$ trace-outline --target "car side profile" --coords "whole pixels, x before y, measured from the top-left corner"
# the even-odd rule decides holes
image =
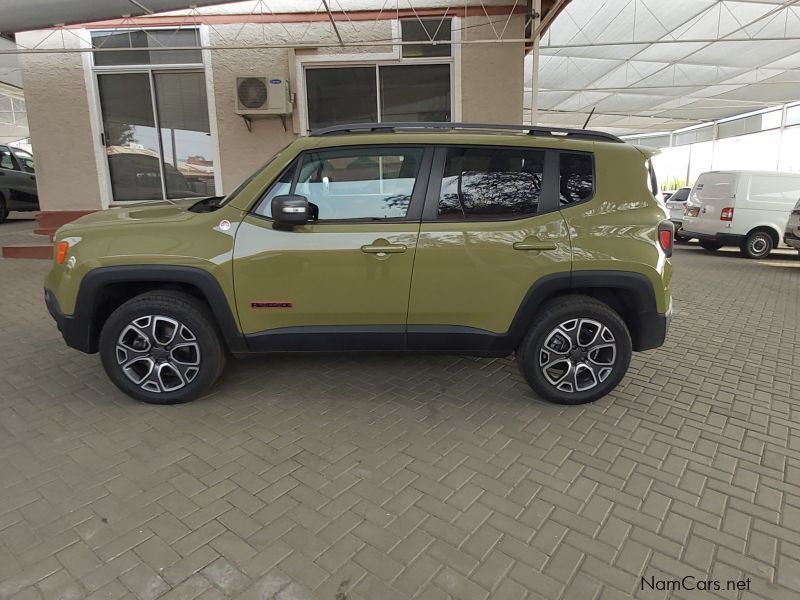
[[[178,403],[205,394],[222,373],[227,357],[276,352],[405,351],[497,357],[515,354],[525,379],[540,397],[562,404],[588,403],[610,392],[625,375],[632,353],[662,345],[672,310],[670,290],[673,227],[659,199],[649,153],[602,132],[455,123],[337,125],[297,139],[226,197],[128,205],[88,215],[61,228],[55,236],[56,257],[45,282],[45,300],[68,345],[87,353],[98,352],[108,376],[125,394],[150,403]]]
[[[39,209],[38,197],[33,157],[26,151],[12,146],[0,145],[0,223],[4,222],[10,211],[34,211]]]
[[[742,257],[754,259],[767,258],[774,248],[778,247],[786,228],[788,218],[800,194],[800,174],[757,171],[711,171],[700,174],[690,194],[686,207],[681,232],[686,238],[697,238],[704,249],[714,252],[725,246],[739,246]]]

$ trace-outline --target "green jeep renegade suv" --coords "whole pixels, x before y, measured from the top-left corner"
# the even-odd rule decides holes
[[[227,197],[131,205],[93,213],[63,227],[56,233],[56,262],[46,279],[45,300],[69,347],[99,354],[108,376],[124,393],[149,403],[175,403],[194,399],[209,389],[222,373],[226,357],[275,352],[404,351],[489,356],[515,355],[525,379],[540,397],[559,403],[578,404],[600,398],[616,386],[628,368],[632,350],[646,350],[662,345],[671,313],[670,297],[672,226],[657,195],[649,153],[601,132],[449,123],[338,125],[295,140]]]

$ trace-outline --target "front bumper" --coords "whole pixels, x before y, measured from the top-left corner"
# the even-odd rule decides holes
[[[739,234],[734,234],[718,233],[712,234],[695,232],[684,229],[680,233],[686,237],[695,238],[701,241],[709,241],[718,243],[724,246],[740,246],[746,236]]]
[[[800,250],[800,237],[799,237],[791,231],[787,230],[784,235],[783,240],[786,245],[796,249]]]
[[[90,327],[83,320],[69,315],[65,315],[61,310],[57,299],[51,290],[44,288],[45,303],[48,311],[55,321],[60,332],[66,344],[70,347],[86,353],[94,353],[98,351],[91,342]]]

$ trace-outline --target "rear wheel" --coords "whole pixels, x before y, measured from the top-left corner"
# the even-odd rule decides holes
[[[619,382],[626,373],[631,359],[632,347],[629,331],[619,314],[605,304],[589,297],[576,295],[556,299],[547,304],[517,351],[517,361],[527,382],[540,397],[557,404],[574,405],[590,402],[608,394]]]
[[[774,246],[774,241],[769,232],[763,231],[750,232],[742,243],[740,250],[743,257],[754,259],[762,259],[769,256]]]
[[[715,251],[719,250],[722,246],[722,244],[716,242],[705,240],[700,240],[700,246],[704,249],[708,251]]]
[[[101,330],[99,349],[103,366],[111,381],[129,396],[148,403],[161,404],[175,404],[193,400],[207,391],[221,374],[225,363],[224,349],[210,315],[205,307],[193,297],[179,292],[161,291],[140,295],[123,304],[112,313]]]

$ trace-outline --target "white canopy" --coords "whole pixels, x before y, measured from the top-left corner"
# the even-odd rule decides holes
[[[773,106],[800,99],[800,0],[573,0],[555,20],[541,42],[538,89],[538,123],[581,127],[592,109],[596,110],[589,125],[622,134],[652,131],[668,131]],[[530,62],[526,74],[526,106],[530,108]]]

